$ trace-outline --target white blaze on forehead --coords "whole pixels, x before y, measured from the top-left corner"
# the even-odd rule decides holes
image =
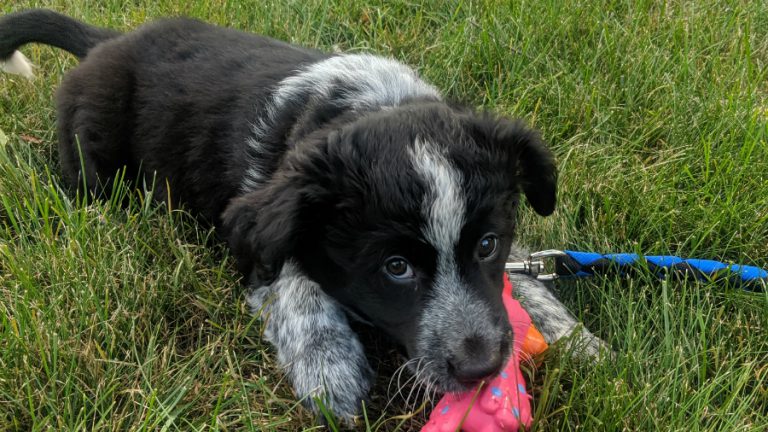
[[[462,186],[462,175],[435,147],[424,141],[417,139],[410,151],[415,169],[426,183],[428,190],[422,208],[422,213],[426,221],[424,232],[426,240],[438,250],[438,270],[439,276],[447,276],[446,272],[456,272],[454,251],[459,239],[462,227],[465,221],[466,206]]]
[[[421,317],[417,342],[420,352],[441,357],[452,351],[450,347],[453,341],[462,341],[467,337],[481,336],[493,341],[493,326],[488,322],[492,314],[488,307],[461,278],[455,253],[466,218],[466,198],[463,187],[463,176],[436,147],[425,141],[417,139],[410,153],[416,171],[426,184],[427,189],[422,206],[422,213],[426,223],[422,229],[424,237],[437,251],[437,268],[433,283],[434,294],[426,306]],[[438,349],[437,353],[432,351]]]

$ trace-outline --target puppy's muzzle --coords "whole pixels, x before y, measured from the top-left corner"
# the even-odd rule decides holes
[[[506,338],[502,338],[500,343],[491,341],[481,336],[472,336],[466,338],[454,348],[447,358],[447,371],[460,383],[468,387],[474,386],[480,381],[498,374],[501,370],[509,356],[510,345]]]

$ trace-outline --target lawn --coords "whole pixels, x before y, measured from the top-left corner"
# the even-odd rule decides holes
[[[314,47],[382,53],[409,63],[452,98],[526,120],[540,129],[556,153],[561,174],[558,211],[547,219],[522,211],[519,240],[531,248],[565,248],[590,251],[671,254],[768,267],[768,7],[760,1],[372,1],[112,0],[0,0],[2,14],[32,6],[50,7],[95,24],[128,30],[156,17],[181,14]],[[260,340],[260,324],[247,313],[233,263],[212,232],[199,227],[189,215],[148,202],[132,191],[121,191],[132,200],[127,210],[116,204],[120,198],[85,205],[61,186],[57,163],[53,95],[64,73],[77,64],[72,55],[32,44],[22,50],[38,67],[35,81],[0,74],[0,430],[297,430],[313,427],[312,416],[299,407],[274,362],[274,352]],[[560,296],[578,317],[617,352],[616,358],[595,364],[571,359],[566,349],[553,348],[534,374],[536,430],[768,431],[768,293],[750,293],[712,283],[660,282],[644,274],[632,279],[607,277],[557,284]],[[389,387],[394,355],[386,353],[363,431],[418,430],[425,418],[418,389]]]

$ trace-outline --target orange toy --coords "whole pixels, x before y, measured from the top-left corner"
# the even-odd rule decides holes
[[[531,324],[522,345],[522,352],[529,355],[531,357],[535,357],[548,349],[548,345],[545,340],[542,334]]]

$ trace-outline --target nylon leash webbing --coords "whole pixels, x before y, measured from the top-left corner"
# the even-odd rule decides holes
[[[763,292],[768,284],[768,271],[755,266],[728,264],[713,260],[699,259],[684,259],[676,256],[660,255],[648,255],[644,256],[633,253],[602,254],[591,252],[549,250],[532,253],[528,260],[507,263],[506,270],[515,273],[525,273],[542,280],[551,280],[562,278],[615,274],[629,275],[646,269],[660,278],[691,279],[703,281],[717,281],[733,286],[737,286],[749,291]],[[544,261],[547,257],[554,259],[554,273],[544,274]]]

